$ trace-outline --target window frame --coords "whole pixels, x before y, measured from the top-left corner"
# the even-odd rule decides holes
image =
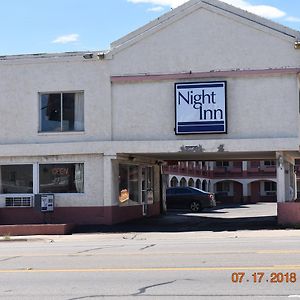
[[[231,189],[231,185],[229,181],[221,181],[216,183],[216,192],[221,193],[225,192],[229,194],[230,194]],[[219,189],[220,188],[222,189]]]
[[[224,161],[216,161],[216,168],[229,168],[230,166],[230,161],[222,160]]]
[[[264,160],[263,163],[264,166],[267,167],[275,167],[276,165],[276,161],[274,160]]]
[[[272,181],[264,181],[264,191],[265,193],[270,192],[277,192],[277,187],[276,182]],[[269,185],[271,185],[269,187],[271,188],[269,189],[265,188]]]
[[[0,166],[12,166],[27,165],[25,166],[31,165],[32,167],[32,193],[0,193],[0,196],[3,197],[25,197],[31,195],[31,196],[35,194],[35,178],[36,172],[35,167],[35,163],[29,163],[17,162],[15,163],[1,163]]]
[[[38,112],[39,116],[38,121],[38,133],[41,134],[69,134],[84,133],[85,131],[85,94],[84,90],[59,90],[57,91],[48,91],[38,92]],[[63,94],[71,94],[69,93],[79,94],[83,94],[83,129],[81,130],[63,130]],[[41,111],[42,105],[41,101],[42,99],[42,95],[46,95],[49,94],[60,94],[60,104],[61,114],[60,127],[60,131],[43,131],[42,128],[42,115]]]
[[[132,165],[138,169],[138,201],[131,200],[129,196],[127,200],[123,201],[125,202],[120,201],[121,192],[120,187],[120,182],[118,182],[117,187],[117,193],[116,200],[119,207],[131,207],[145,204],[145,202],[143,202],[143,198],[142,177],[142,172],[143,168],[150,168],[151,170],[151,190],[153,191],[153,195],[154,197],[155,182],[155,178],[154,165],[148,164],[138,164],[129,162],[121,161],[120,161],[118,165],[118,179],[120,176],[120,168],[121,166],[126,167],[127,171],[127,188],[128,196],[130,195],[132,191],[130,190],[129,181],[129,169]]]
[[[86,180],[85,163],[81,161],[75,162],[69,162],[61,161],[63,162],[58,161],[60,162],[50,162],[44,163],[46,162],[38,163],[37,164],[37,171],[36,186],[37,194],[47,194],[64,195],[83,195],[86,193],[85,178]],[[83,192],[81,193],[76,193],[72,192],[68,193],[64,193],[46,192],[40,192],[40,165],[58,165],[60,164],[62,165],[67,164],[83,164]]]
[[[40,180],[39,167],[41,165],[45,165],[74,164],[83,164],[84,171],[83,172],[84,192],[82,193],[53,193],[56,195],[82,195],[86,193],[86,187],[85,183],[86,179],[86,175],[85,168],[86,170],[86,165],[84,161],[64,161],[60,162],[48,162],[47,163],[43,162],[28,162],[24,163],[22,162],[10,163],[6,163],[0,164],[0,166],[6,166],[27,165],[31,165],[32,167],[32,180],[33,182],[32,193],[0,193],[0,197],[25,197],[30,195],[32,196],[36,194],[47,194],[39,191]]]

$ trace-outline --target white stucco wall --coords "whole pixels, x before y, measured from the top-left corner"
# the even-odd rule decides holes
[[[183,136],[174,134],[175,121],[174,96],[174,82],[156,82],[120,84],[114,83],[112,88],[113,116],[113,140],[159,140],[214,139],[269,138],[290,138],[299,136],[298,123],[299,122],[297,81],[296,76],[288,75],[289,76],[227,78],[227,100],[228,134],[209,135],[205,134]],[[204,78],[198,81],[205,81]]]
[[[59,193],[55,194],[55,207],[78,207],[99,206],[103,206],[104,202],[103,195],[104,171],[103,170],[103,158],[99,155],[68,155],[62,156],[27,157],[20,157],[0,158],[0,165],[21,164],[33,164],[37,163],[41,164],[62,163],[84,163],[84,193],[74,194],[76,193],[69,194]],[[9,197],[9,194],[2,194],[0,197],[0,207],[5,207],[5,197]],[[32,178],[35,183],[37,178]]]
[[[116,49],[112,63],[112,74],[151,73],[186,72],[191,71],[195,72],[215,70],[254,69],[274,68],[299,66],[300,58],[300,50],[294,50],[294,43],[295,39],[229,13],[219,10],[211,10],[200,8],[183,17],[182,16],[174,17],[173,23],[169,24],[158,25],[157,29],[144,32],[134,40],[121,46],[122,50]]]
[[[25,55],[18,58],[11,58],[0,61],[0,109],[2,117],[0,136],[0,144],[7,143],[7,144],[18,143],[43,143],[77,141],[110,140],[110,88],[109,73],[106,61],[94,60],[86,60],[80,55],[73,57],[59,57],[51,56],[44,58],[32,58]],[[38,133],[39,127],[39,92],[66,92],[68,91],[84,91],[84,118],[85,131],[78,133]]]

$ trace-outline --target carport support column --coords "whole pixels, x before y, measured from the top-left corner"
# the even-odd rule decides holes
[[[117,169],[117,165],[116,161],[117,157],[118,156],[109,154],[104,154],[103,159],[103,195],[103,199],[105,223],[110,224],[114,223],[113,222],[113,206],[116,206],[117,201],[116,198],[117,174],[116,174],[118,167]]]
[[[277,170],[277,202],[280,203],[284,203],[288,201],[293,201],[295,198],[297,186],[296,185],[295,175],[294,168],[294,159],[287,155],[282,152],[277,152],[276,154]]]
[[[248,182],[243,182],[242,186],[243,188],[243,203],[248,203],[249,197],[249,191]]]

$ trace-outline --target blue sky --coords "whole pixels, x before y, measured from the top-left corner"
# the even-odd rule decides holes
[[[6,55],[36,53],[46,53],[73,51],[104,50],[109,49],[110,43],[181,4],[187,0],[0,0],[0,55]],[[300,31],[300,0],[224,0],[223,1],[248,10]]]

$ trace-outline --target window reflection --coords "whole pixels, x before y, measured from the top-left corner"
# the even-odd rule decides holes
[[[0,183],[1,184],[0,189],[1,194],[22,194],[33,193],[33,165],[0,165],[1,172],[0,173],[1,178]]]
[[[132,165],[128,165],[120,164],[119,167],[119,203],[124,205],[129,203],[129,201],[132,202],[138,203],[139,201],[139,183],[138,178],[139,170],[138,166]]]
[[[61,131],[84,131],[84,101],[82,92],[78,92],[76,93],[53,93],[49,94],[45,93],[40,95],[40,116],[41,122],[40,127],[42,132]]]
[[[84,193],[84,164],[80,163],[74,163],[72,164],[43,164],[39,165],[39,183],[40,181],[39,192],[42,193]]]

